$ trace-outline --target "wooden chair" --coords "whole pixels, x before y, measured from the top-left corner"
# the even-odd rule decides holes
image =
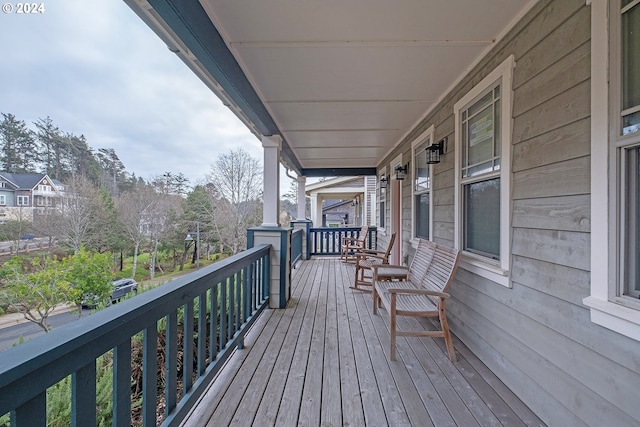
[[[420,244],[411,265],[407,271],[406,280],[396,281],[390,281],[398,276],[391,276],[400,272],[397,267],[395,274],[392,266],[378,265],[373,266],[374,278],[373,295],[373,313],[377,313],[377,308],[382,304],[390,315],[390,360],[396,360],[396,336],[423,337],[444,337],[449,359],[455,361],[456,357],[446,318],[446,301],[449,297],[448,291],[453,281],[460,257],[459,251],[445,246],[438,245],[432,250],[425,247],[422,251]],[[397,316],[430,317],[436,317],[440,320],[441,330],[413,331],[402,331],[397,328]],[[417,268],[412,268],[418,262]]]
[[[365,226],[361,228],[358,237],[343,237],[341,243],[341,252],[340,259],[346,262],[355,261],[355,253],[362,250],[366,248],[366,245],[369,233],[369,226]]]
[[[396,237],[396,233],[392,233],[390,237],[388,245],[385,251],[366,249],[359,252],[355,253],[355,276],[354,285],[350,288],[362,291],[370,292],[371,288],[363,288],[360,286],[373,287],[373,281],[372,266],[378,264],[389,264],[388,260]]]

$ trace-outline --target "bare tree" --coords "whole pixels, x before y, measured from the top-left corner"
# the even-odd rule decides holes
[[[180,196],[163,195],[159,195],[153,211],[149,213],[150,226],[149,227],[150,251],[150,277],[154,279],[157,262],[158,247],[164,236],[170,236],[174,234],[174,230],[179,223],[179,219],[183,214],[183,200]]]
[[[74,176],[66,187],[64,199],[57,208],[56,214],[48,216],[50,233],[58,238],[60,243],[73,249],[74,253],[78,253],[82,245],[90,246],[95,233],[99,233],[100,229],[96,221],[103,206],[98,190],[89,180],[81,176]]]
[[[135,277],[137,266],[137,258],[141,245],[148,239],[157,220],[157,214],[161,197],[151,186],[145,185],[138,185],[134,190],[126,192],[116,199],[116,206],[119,218],[125,233],[134,246],[134,255],[132,277]]]
[[[261,200],[262,192],[262,169],[258,160],[252,157],[245,151],[238,148],[220,156],[212,166],[210,173],[207,177],[208,181],[207,185],[210,189],[210,194],[219,194],[220,198],[214,202],[214,206],[217,210],[217,219],[226,221],[224,225],[219,228],[224,231],[222,241],[227,243],[235,254],[246,247],[246,229],[252,226],[258,225],[262,206]]]

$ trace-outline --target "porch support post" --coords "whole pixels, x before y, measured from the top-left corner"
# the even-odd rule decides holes
[[[306,195],[305,191],[306,187],[306,176],[298,176],[297,179],[297,220],[306,220]]]
[[[311,218],[314,227],[322,227],[322,202],[320,198],[319,198],[317,194],[311,194]]]
[[[280,185],[279,178],[279,156],[282,140],[279,135],[273,135],[271,136],[263,136],[262,141],[264,156],[263,175],[264,173],[263,206],[263,221],[262,226],[267,227],[279,227],[279,189]]]
[[[290,284],[291,268],[291,228],[273,227],[262,226],[247,229],[247,247],[250,248],[262,244],[271,244],[270,257],[270,267],[269,300],[269,308],[285,308],[291,294]]]

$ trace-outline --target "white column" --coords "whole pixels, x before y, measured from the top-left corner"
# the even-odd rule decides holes
[[[311,197],[311,219],[314,227],[322,227],[322,219],[321,214],[322,216],[321,202],[319,199],[317,194],[312,193],[310,197]]]
[[[305,194],[306,180],[306,176],[297,176],[297,220],[306,220],[306,199]]]
[[[279,156],[282,138],[278,135],[262,136],[262,144],[264,152],[264,159],[263,172],[264,176],[263,207],[263,221],[262,226],[268,226],[279,227],[279,189],[280,185],[279,178]]]

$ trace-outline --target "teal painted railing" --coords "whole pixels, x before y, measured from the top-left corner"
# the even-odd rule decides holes
[[[359,237],[361,227],[323,227],[321,228],[310,228],[308,241],[311,255],[340,255],[342,237]],[[367,247],[374,250],[377,246],[377,229],[374,227],[369,227],[369,237],[367,240]]]
[[[71,424],[77,426],[96,426],[96,364],[99,357],[111,351],[113,360],[113,425],[130,427],[132,416],[132,340],[142,340],[142,368],[143,374],[141,396],[133,396],[136,401],[141,397],[142,422],[144,426],[156,426],[159,385],[164,381],[164,426],[178,425],[205,390],[210,382],[236,347],[242,347],[247,329],[268,304],[270,268],[270,245],[261,245],[174,280],[168,283],[55,330],[50,333],[0,353],[0,415],[10,412],[12,427],[46,426],[46,389],[71,375]],[[185,337],[179,346],[179,335]],[[158,360],[165,360],[164,366],[158,364]],[[165,344],[159,349],[158,341]]]
[[[303,243],[303,239],[304,229],[297,229],[293,230],[291,240],[291,267],[295,267],[296,263],[302,258]]]

